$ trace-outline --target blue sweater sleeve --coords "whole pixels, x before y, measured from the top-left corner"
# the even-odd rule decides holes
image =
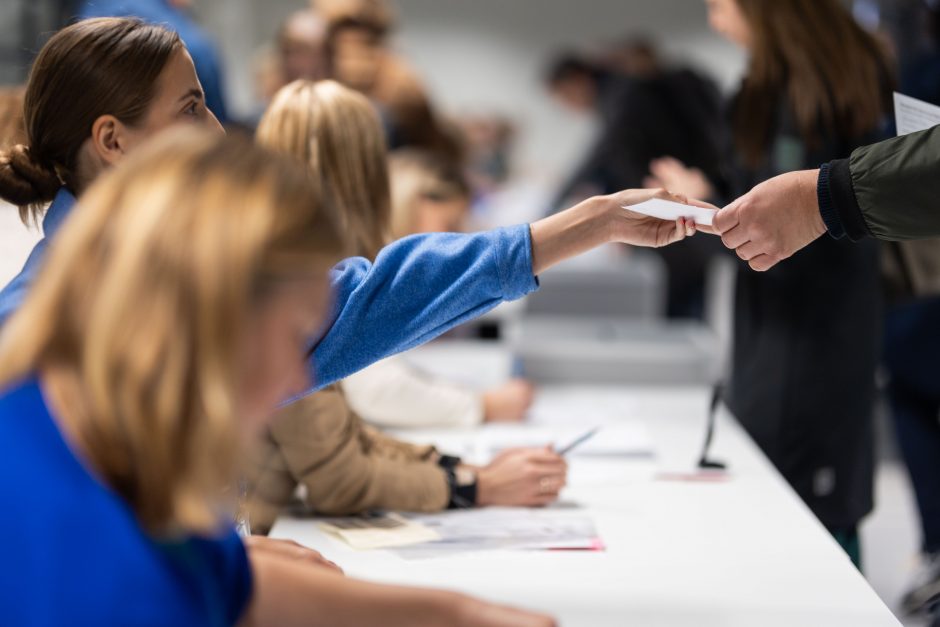
[[[537,289],[538,283],[532,272],[531,234],[527,224],[475,234],[435,234],[412,236],[394,243],[382,250],[374,264],[360,258],[346,260],[334,268],[331,277],[336,300],[332,325],[313,350],[310,366],[315,388],[319,389],[358,371],[377,361],[426,342],[462,323],[481,315],[503,302],[520,298]]]

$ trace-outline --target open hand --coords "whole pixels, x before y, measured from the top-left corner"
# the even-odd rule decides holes
[[[333,562],[327,559],[317,551],[310,549],[291,540],[281,540],[260,536],[249,536],[243,540],[249,555],[261,552],[287,558],[336,572],[338,574],[344,574],[341,568]]]
[[[684,196],[673,194],[663,189],[653,190],[627,190],[602,198],[606,201],[621,208],[614,226],[615,232],[613,236],[616,241],[636,246],[655,247],[662,247],[679,241],[695,234],[697,227],[693,221],[681,218],[675,222],[668,221],[633,212],[622,208],[642,203],[655,198],[698,207],[713,208],[710,204],[690,200]]]

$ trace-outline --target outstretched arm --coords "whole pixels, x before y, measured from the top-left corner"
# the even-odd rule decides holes
[[[536,275],[565,260],[612,241],[642,246],[665,246],[694,232],[694,226],[642,216],[621,208],[656,197],[685,201],[661,191],[639,190],[590,199],[568,210],[535,223],[474,234],[431,234],[408,237],[384,248],[373,265],[363,258],[346,260],[333,269],[332,280],[337,305],[329,329],[312,351],[311,372],[317,388],[337,381],[385,357],[425,343],[452,328],[485,313],[502,302],[520,298],[537,289]]]

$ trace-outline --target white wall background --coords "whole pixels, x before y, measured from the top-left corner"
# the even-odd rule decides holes
[[[647,33],[657,40],[672,58],[695,65],[715,76],[726,89],[736,83],[744,62],[736,50],[708,31],[703,0],[393,0],[399,11],[401,27],[395,44],[424,75],[434,98],[446,112],[493,112],[511,115],[521,127],[517,162],[525,174],[555,178],[561,175],[580,154],[592,131],[589,124],[557,108],[546,96],[541,80],[547,60],[559,49],[597,46],[631,33]],[[250,112],[253,101],[248,65],[255,49],[271,38],[280,20],[304,3],[300,0],[197,0],[197,6],[206,25],[216,34],[228,62],[229,90],[235,111]]]

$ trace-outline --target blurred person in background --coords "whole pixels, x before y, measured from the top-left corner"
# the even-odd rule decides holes
[[[487,422],[515,422],[523,420],[533,401],[534,389],[528,381],[518,378],[482,392],[441,380],[410,365],[403,357],[397,356],[378,363],[345,379],[341,384],[352,408],[372,424],[384,428],[472,427]],[[460,168],[431,152],[409,149],[395,152],[390,161],[391,205],[389,218],[382,220],[393,241],[419,233],[460,232],[465,230],[470,208],[470,188]]]
[[[258,122],[278,91],[288,84],[298,80],[318,81],[327,77],[326,39],[326,22],[311,8],[305,8],[294,12],[285,19],[278,28],[274,43],[263,46],[256,52],[253,67],[253,73],[255,92],[258,100],[262,105],[254,117],[251,126],[256,128]]]
[[[461,156],[462,146],[455,128],[443,121],[433,106],[422,82],[411,66],[391,49],[389,40],[395,25],[395,16],[385,0],[314,0],[314,6],[327,23],[327,53],[330,76],[341,83],[365,94],[379,107],[387,133],[390,148],[413,147],[429,150],[447,159],[456,159]]]
[[[920,518],[922,558],[910,588],[902,598],[901,607],[909,614],[921,614],[930,599],[940,593],[940,380],[935,374],[940,371],[940,239],[884,244],[891,298],[886,323],[884,360],[889,376],[887,391],[899,446],[911,479]],[[902,67],[900,92],[940,106],[940,3],[930,0],[921,7],[926,40],[922,50]]]
[[[298,485],[305,486],[304,506],[322,515],[352,515],[379,509],[429,512],[452,508],[493,505],[524,506],[545,505],[556,500],[567,479],[564,459],[547,449],[518,449],[507,451],[485,467],[469,466],[458,458],[440,454],[434,447],[409,445],[367,427],[357,413],[383,426],[475,426],[484,420],[519,419],[532,400],[531,386],[519,381],[484,395],[422,375],[399,358],[393,357],[370,367],[341,383],[299,400],[279,412],[262,438],[257,456],[247,474],[249,517],[253,530],[264,534],[292,501]],[[330,189],[341,214],[342,227],[352,235],[358,252],[372,259],[389,237],[389,190],[385,143],[379,118],[365,96],[331,81],[316,83],[299,81],[282,88],[259,125],[258,140],[264,146],[296,158],[320,178],[323,189]],[[466,208],[466,186],[456,168],[442,169],[438,158],[430,156],[417,162],[424,165],[416,191],[407,198],[437,189],[434,201],[460,205],[444,213],[454,221],[424,221],[427,228],[459,227]]]
[[[732,374],[727,400],[732,411],[806,503],[859,566],[858,524],[873,506],[873,413],[882,319],[878,245],[872,242],[856,244],[823,237],[781,266],[761,275],[742,266],[737,283]],[[735,196],[778,174],[815,167],[877,140],[890,104],[891,73],[885,56],[873,36],[863,30],[837,0],[707,0],[711,28],[749,53],[749,68],[730,109],[735,151],[729,158],[730,188]],[[688,167],[676,159],[663,159],[652,166],[656,181],[686,193],[721,198],[719,182],[700,169]]]
[[[307,8],[293,13],[283,22],[277,33],[277,49],[284,85],[300,80],[317,81],[327,77],[326,39],[327,24],[314,10]]]
[[[206,105],[223,125],[229,121],[225,90],[223,67],[215,45],[210,36],[195,20],[190,14],[195,0],[85,0],[78,5],[77,18],[82,19],[100,17],[136,17],[148,23],[160,25],[178,33],[185,44],[193,60],[199,80],[205,93]]]
[[[638,37],[617,45],[607,52],[603,61],[592,60],[577,54],[560,55],[552,65],[547,76],[548,89],[556,99],[573,112],[597,117],[600,127],[598,138],[583,162],[557,195],[551,211],[561,209],[566,202],[626,186],[648,186],[651,161],[665,156],[681,154],[683,161],[695,164],[717,179],[723,176],[719,169],[726,126],[718,90],[712,82],[689,69],[664,67],[655,46]],[[667,315],[672,318],[703,318],[705,279],[710,259],[722,252],[711,238],[700,238],[656,253],[665,261],[668,273]]]
[[[458,120],[461,135],[464,139],[467,177],[475,197],[485,197],[489,194],[495,192],[508,181],[512,173],[511,162],[511,152],[516,135],[516,128],[510,118],[497,114],[464,115]]]

